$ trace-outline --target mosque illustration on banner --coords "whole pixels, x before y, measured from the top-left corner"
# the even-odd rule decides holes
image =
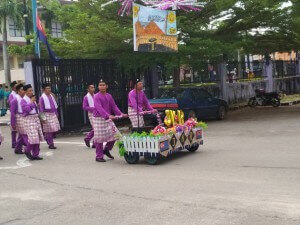
[[[174,11],[160,10],[145,7],[135,4],[133,8],[134,32],[134,50],[144,52],[176,52],[178,49],[177,35],[176,22],[176,14]]]

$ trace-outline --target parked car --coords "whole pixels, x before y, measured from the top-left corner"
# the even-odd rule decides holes
[[[228,110],[228,106],[227,102],[221,99],[213,97],[211,94],[204,89],[198,88],[181,88],[179,89],[168,89],[164,90],[158,99],[150,99],[150,103],[155,110],[156,108],[159,112],[163,112],[167,109],[171,109],[175,110],[179,109],[183,111],[185,115],[185,119],[194,116],[199,119],[206,119],[211,118],[224,119],[226,115]]]

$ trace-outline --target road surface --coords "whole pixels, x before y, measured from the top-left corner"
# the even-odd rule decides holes
[[[41,147],[44,160],[29,162],[24,156],[14,155],[10,148],[9,131],[8,127],[1,127],[6,139],[1,147],[0,154],[4,159],[0,164],[0,224],[11,225],[38,224],[56,225],[127,224],[149,224],[225,225],[229,224],[262,225],[300,225],[300,105],[292,107],[244,109],[231,112],[225,121],[209,121],[204,144],[196,153],[182,152],[156,166],[149,166],[143,161],[136,165],[129,165],[113,150],[116,159],[101,163],[94,162],[94,150],[86,148],[83,143],[83,136],[57,138],[57,150],[48,150],[44,143]]]

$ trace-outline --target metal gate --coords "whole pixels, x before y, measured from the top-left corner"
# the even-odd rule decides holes
[[[113,95],[117,105],[123,112],[127,112],[127,97],[128,93],[133,87],[133,83],[137,78],[144,79],[147,94],[151,98],[151,74],[151,70],[147,69],[134,71],[125,73],[117,64],[114,60],[98,59],[68,59],[60,61],[59,65],[54,65],[51,60],[43,59],[34,59],[32,62],[34,82],[35,89],[35,93],[39,98],[42,93],[42,83],[48,83],[51,85],[52,91],[55,95],[59,106],[59,118],[63,129],[68,130],[73,128],[82,126],[88,123],[86,114],[82,109],[82,100],[87,91],[87,85],[91,83],[94,84],[97,90],[98,83],[101,78],[108,82],[108,92]]]

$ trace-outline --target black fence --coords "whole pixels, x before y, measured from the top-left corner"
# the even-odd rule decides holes
[[[284,61],[282,60],[276,60],[273,65],[274,77],[284,77],[293,76],[297,75],[297,69],[299,61],[297,60]]]
[[[263,79],[267,77],[266,68],[266,62],[261,60],[254,60],[250,62],[244,61],[226,61],[226,80],[231,83],[235,82],[239,82]],[[203,62],[193,66],[182,65],[180,69],[180,81],[181,85],[197,83],[216,83],[220,81],[220,76],[218,68],[218,62]],[[280,60],[271,61],[273,70],[273,77],[277,78],[295,76],[299,73],[297,69],[299,61],[295,60],[286,61]],[[159,82],[160,86],[171,85],[173,84],[173,73],[169,74],[162,65],[158,70],[159,78]]]
[[[184,65],[182,65],[179,72],[181,85],[197,83],[214,83],[219,81],[220,77],[218,69],[218,63],[216,62],[200,62],[196,65],[192,66]],[[157,72],[159,81],[159,85],[162,86],[169,85],[169,86],[173,85],[174,75],[175,71],[173,70],[169,71],[162,65],[161,65],[157,67]]]
[[[47,83],[51,84],[51,88],[57,99],[59,106],[60,121],[63,129],[67,130],[76,127],[80,127],[88,123],[86,114],[82,109],[82,102],[83,98],[86,93],[87,85],[91,83],[94,84],[97,90],[98,83],[100,79],[105,80],[109,86],[108,92],[112,94],[116,102],[116,103],[123,112],[127,112],[127,96],[129,91],[133,88],[134,82],[137,78],[144,80],[147,95],[151,98],[152,97],[151,80],[151,70],[147,69],[134,71],[125,73],[116,63],[114,60],[100,60],[98,59],[61,60],[59,65],[54,65],[51,60],[37,59],[32,60],[35,92],[38,97],[43,93],[41,87],[43,83]]]

